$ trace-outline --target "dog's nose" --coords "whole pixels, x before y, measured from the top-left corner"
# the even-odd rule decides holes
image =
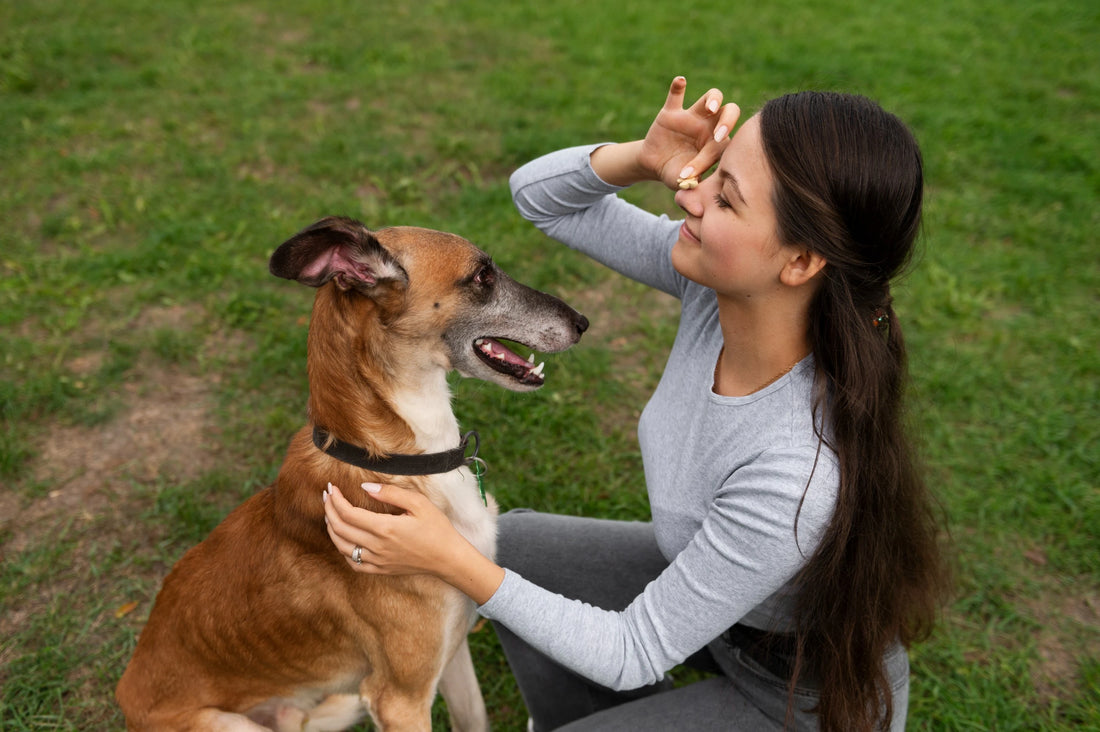
[[[588,329],[589,325],[589,321],[585,316],[578,314],[579,318],[576,322],[577,333],[579,337],[581,335]]]

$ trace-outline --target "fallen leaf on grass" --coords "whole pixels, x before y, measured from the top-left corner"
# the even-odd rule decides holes
[[[131,601],[119,607],[114,614],[116,619],[124,617],[133,611],[140,604],[136,601]]]

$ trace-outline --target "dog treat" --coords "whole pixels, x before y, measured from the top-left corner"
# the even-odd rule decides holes
[[[696,188],[699,184],[698,177],[694,176],[686,178],[678,178],[677,182],[680,189],[687,190]]]

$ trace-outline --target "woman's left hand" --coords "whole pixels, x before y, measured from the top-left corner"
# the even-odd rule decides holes
[[[364,573],[392,575],[437,574],[456,540],[464,541],[444,514],[422,494],[390,485],[363,484],[373,498],[403,510],[400,515],[378,513],[354,506],[344,497],[339,488],[330,483],[323,496],[328,534],[336,547],[353,569]],[[358,546],[360,563],[351,558]]]
[[[349,503],[337,487],[330,484],[323,495],[327,528],[330,538],[352,568],[360,572],[379,575],[401,575],[426,574],[434,576],[453,586],[481,605],[490,599],[504,580],[505,571],[484,555],[456,530],[446,515],[420,493],[389,485],[363,484],[362,488],[375,499],[403,510],[402,515],[383,514],[356,507]]]
[[[684,77],[678,75],[672,82],[664,104],[648,130],[638,154],[638,165],[654,172],[657,178],[670,188],[676,191],[680,179],[701,176],[717,162],[729,141],[729,135],[740,116],[740,108],[734,103],[723,104],[722,91],[711,88],[689,107],[684,108],[687,83]]]

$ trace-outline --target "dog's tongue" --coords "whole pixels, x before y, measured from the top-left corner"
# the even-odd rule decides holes
[[[498,341],[492,338],[480,338],[475,344],[487,358],[510,366],[509,371],[516,372],[517,377],[528,376],[534,376],[541,379],[544,363],[540,363],[535,367],[533,354],[526,360],[522,358]]]
[[[481,340],[481,346],[483,351],[487,356],[513,364],[518,365],[526,365],[529,363],[523,359],[499,342],[490,338]]]

